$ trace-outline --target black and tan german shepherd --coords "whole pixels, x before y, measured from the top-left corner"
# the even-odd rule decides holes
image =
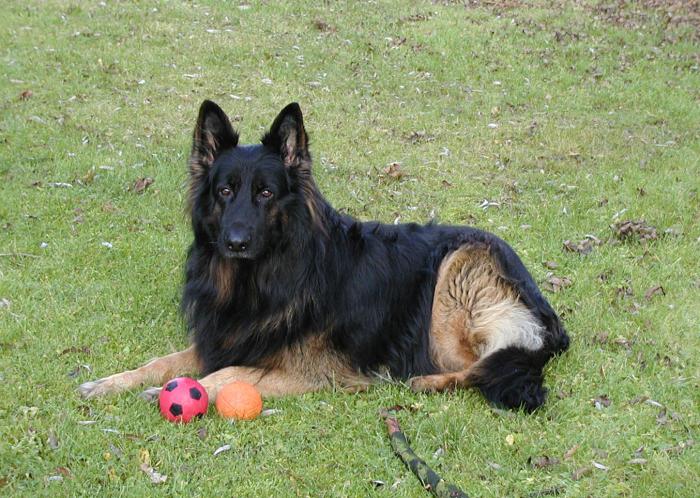
[[[189,199],[194,240],[188,254],[182,306],[191,334],[190,348],[154,360],[144,366],[79,386],[82,394],[89,397],[133,388],[143,384],[162,384],[173,376],[197,372],[212,401],[220,387],[236,379],[256,384],[263,396],[297,394],[333,386],[356,390],[386,378],[407,380],[415,391],[441,391],[459,387],[477,387],[488,400],[506,407],[533,410],[544,402],[543,367],[552,356],[566,350],[570,341],[560,321],[513,250],[498,237],[475,228],[429,224],[386,225],[375,222],[361,222],[339,213],[326,201],[314,183],[307,137],[300,108],[295,102],[282,110],[259,145],[242,145],[226,114],[213,102],[205,101],[200,108],[189,162],[190,178]],[[157,395],[158,387],[145,391],[146,398]]]

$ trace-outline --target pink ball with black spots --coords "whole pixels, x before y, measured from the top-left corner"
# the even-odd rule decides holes
[[[187,377],[178,377],[165,383],[159,395],[159,403],[160,411],[164,418],[175,423],[187,423],[196,417],[199,418],[206,414],[208,407],[208,394],[202,385],[194,379]]]

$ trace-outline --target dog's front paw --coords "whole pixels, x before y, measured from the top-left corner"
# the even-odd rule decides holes
[[[162,389],[161,387],[150,387],[139,394],[139,397],[148,402],[152,402],[154,403],[158,401],[160,393]]]
[[[88,399],[93,397],[100,396],[106,394],[110,392],[109,385],[107,378],[103,378],[95,381],[91,381],[83,383],[78,387],[78,391],[82,397]]]
[[[447,373],[445,374],[437,374],[415,377],[409,380],[411,389],[415,392],[419,392],[432,393],[437,392],[450,391],[464,384],[465,378],[461,373]]]
[[[429,376],[422,376],[420,377],[414,377],[409,380],[409,386],[413,392],[435,392],[433,381],[432,383],[427,377]]]
[[[85,382],[77,388],[82,397],[87,398],[91,398],[108,394],[117,393],[122,392],[133,387],[133,377],[130,372],[125,372],[113,375],[93,381]]]

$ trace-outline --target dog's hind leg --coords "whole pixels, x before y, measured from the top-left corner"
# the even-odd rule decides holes
[[[431,323],[431,346],[433,359],[440,373],[414,378],[410,384],[415,391],[439,391],[460,387],[478,387],[490,401],[511,408],[522,407],[530,411],[543,403],[546,391],[543,386],[542,368],[551,354],[545,348],[545,326],[521,299],[513,283],[504,277],[501,267],[485,243],[465,244],[446,257],[440,267],[435,291]]]
[[[546,396],[546,389],[543,385],[543,368],[548,356],[540,352],[534,352],[516,347],[508,347],[496,351],[486,356],[465,370],[441,374],[436,374],[413,378],[410,386],[416,391],[429,392],[444,391],[462,387],[477,387],[489,401],[508,408],[521,408],[531,412],[544,403]]]
[[[136,369],[116,374],[94,381],[86,382],[79,386],[78,390],[82,396],[86,398],[129,390],[144,384],[161,384],[174,377],[199,370],[199,359],[193,344],[187,349],[155,359]]]

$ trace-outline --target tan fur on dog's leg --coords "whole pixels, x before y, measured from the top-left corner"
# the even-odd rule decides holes
[[[219,391],[225,385],[235,381],[241,381],[255,385],[263,397],[272,397],[297,394],[314,391],[325,387],[325,383],[307,381],[298,376],[290,375],[280,369],[266,370],[254,368],[233,366],[221,369],[199,380],[208,393],[210,403],[214,402]]]
[[[161,384],[174,377],[199,370],[199,359],[193,344],[185,350],[154,359],[145,365],[133,370],[127,371],[94,381],[83,383],[78,389],[81,395],[86,398],[129,390],[144,384]]]
[[[415,392],[439,392],[451,390],[461,387],[469,387],[468,379],[472,369],[461,370],[463,371],[437,374],[415,377],[410,380],[411,389]]]

